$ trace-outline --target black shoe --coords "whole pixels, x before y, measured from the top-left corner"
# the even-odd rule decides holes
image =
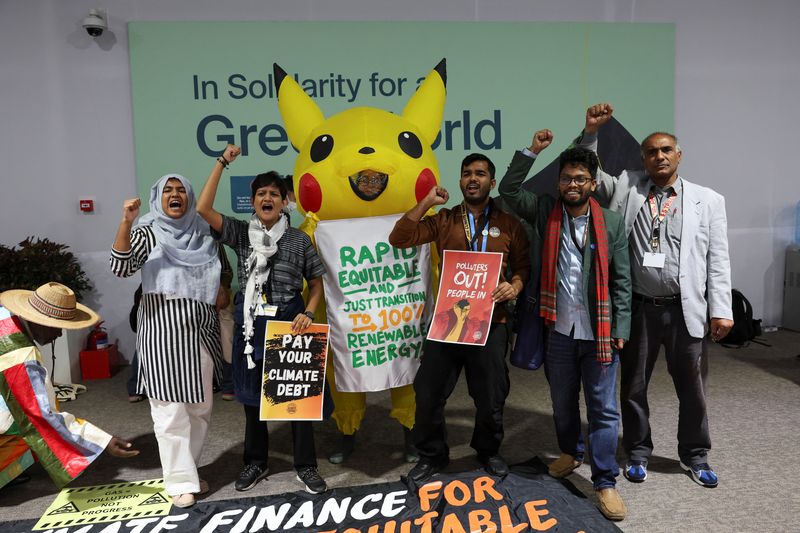
[[[422,457],[419,461],[407,474],[407,478],[417,483],[422,483],[428,480],[435,474],[441,471],[448,464],[448,460],[442,461],[435,461],[429,458]]]
[[[305,486],[306,491],[312,494],[318,494],[326,491],[327,487],[326,483],[322,477],[319,474],[316,467],[304,467],[297,470],[297,479],[302,482]]]
[[[417,450],[413,443],[413,439],[411,430],[403,426],[404,438],[404,456],[405,462],[410,463],[417,463],[419,460],[419,455]]]
[[[353,453],[355,445],[355,433],[351,435],[342,435],[341,446],[340,450],[333,453],[328,457],[329,462],[333,464],[341,464]]]
[[[236,491],[247,491],[251,489],[262,479],[268,475],[268,469],[255,464],[248,464],[240,474],[235,483],[234,487]]]
[[[509,474],[509,468],[506,462],[498,453],[489,457],[481,456],[478,457],[479,461],[484,465],[486,472],[491,475],[503,477]]]

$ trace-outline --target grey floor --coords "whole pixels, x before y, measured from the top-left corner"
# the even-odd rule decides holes
[[[720,487],[706,490],[692,482],[680,469],[676,452],[677,400],[661,357],[651,384],[651,417],[656,447],[646,483],[635,485],[620,477],[618,486],[630,513],[619,525],[626,532],[659,532],[691,530],[712,531],[797,531],[800,508],[800,357],[800,334],[781,330],[763,337],[772,347],[756,345],[736,350],[713,346],[710,355],[710,423],[714,447],[709,460],[720,476]],[[136,443],[143,453],[130,461],[103,456],[74,485],[81,486],[161,477],[158,456],[147,403],[128,404],[124,385],[127,369],[110,379],[86,382],[90,391],[64,408]],[[388,419],[388,393],[370,395],[370,406],[358,437],[358,450],[344,466],[330,465],[325,458],[340,438],[331,422],[319,423],[316,434],[320,471],[330,486],[348,486],[395,480],[409,468],[400,460],[401,426]],[[511,369],[511,393],[506,406],[506,435],[502,452],[510,462],[520,462],[537,455],[547,462],[557,455],[548,389],[542,373]],[[210,501],[237,497],[232,484],[241,467],[243,416],[239,405],[216,398],[211,430],[200,474],[211,483]],[[0,490],[0,520],[39,518],[58,492],[38,464],[27,471],[34,478],[26,484]],[[477,468],[472,450],[466,444],[471,433],[473,409],[462,380],[448,404],[447,415],[452,457],[451,472]],[[272,427],[270,476],[246,495],[255,496],[300,490],[291,467],[291,436],[287,424],[277,423]],[[569,479],[593,500],[589,465],[582,465]]]

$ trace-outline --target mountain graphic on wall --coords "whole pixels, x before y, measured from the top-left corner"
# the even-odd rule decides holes
[[[627,130],[622,124],[612,117],[599,131],[598,152],[601,168],[609,174],[617,176],[624,170],[639,170],[643,169],[640,151],[640,144]],[[533,192],[539,195],[545,194],[558,198],[558,154],[547,154],[553,156],[553,160],[544,168],[523,184],[522,188]]]

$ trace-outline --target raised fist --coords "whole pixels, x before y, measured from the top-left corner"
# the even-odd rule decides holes
[[[426,197],[426,199],[430,206],[441,205],[445,204],[449,199],[449,193],[445,188],[438,186],[432,187]]]
[[[139,214],[139,210],[141,203],[141,199],[137,198],[125,200],[123,204],[123,221],[126,222],[131,223],[136,220]]]
[[[544,129],[536,132],[533,137],[531,145],[529,148],[530,151],[537,155],[551,144],[553,139],[553,133],[548,129]]]
[[[600,103],[589,107],[587,110],[584,131],[587,133],[596,133],[602,125],[609,121],[613,113],[613,109],[611,105],[607,103]]]
[[[224,159],[230,163],[231,163],[240,155],[241,151],[240,147],[234,145],[228,144],[223,154]]]

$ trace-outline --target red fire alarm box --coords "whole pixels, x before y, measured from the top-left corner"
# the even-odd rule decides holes
[[[81,373],[84,380],[101,379],[109,378],[115,373],[119,366],[119,356],[116,344],[111,344],[106,348],[95,350],[84,350],[80,352],[80,359]]]
[[[89,199],[85,199],[87,200],[79,200],[80,210],[83,212],[93,212],[94,208],[93,204],[93,200]]]

